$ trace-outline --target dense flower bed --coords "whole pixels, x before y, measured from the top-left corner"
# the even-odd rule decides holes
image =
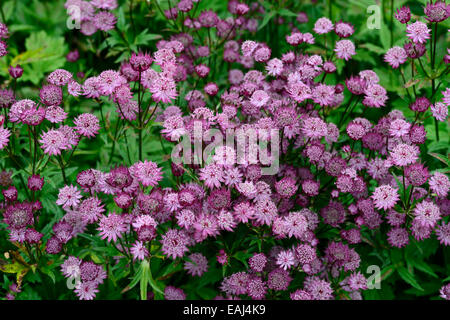
[[[0,27],[0,55],[9,69],[3,75],[0,96],[1,187],[3,198],[0,206],[3,283],[0,290],[7,299],[193,299],[288,299],[292,300],[430,298],[450,299],[450,212],[448,166],[448,108],[450,104],[448,35],[450,6],[441,1],[409,7],[385,8],[386,23],[381,26],[382,48],[357,30],[364,27],[366,17],[360,11],[358,23],[337,18],[338,4],[316,1],[304,5],[274,1],[227,1],[226,6],[203,0],[159,1],[69,0],[54,5],[79,27],[70,31],[65,61],[55,62],[51,69],[33,69],[32,64],[46,59],[29,48],[21,55],[20,27],[9,28],[5,12]],[[233,140],[228,144],[231,133],[257,139]],[[260,151],[256,160],[251,156],[254,150]]]

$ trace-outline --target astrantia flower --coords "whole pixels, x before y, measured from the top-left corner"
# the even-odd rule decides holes
[[[317,139],[326,136],[328,131],[326,123],[321,119],[317,117],[311,117],[306,119],[305,119],[302,124],[302,131],[306,137]]]
[[[335,94],[335,90],[333,86],[322,84],[320,84],[314,88],[311,95],[314,102],[319,104],[322,106],[329,106],[333,104]]]
[[[446,224],[444,221],[441,225],[436,228],[436,234],[438,239],[440,243],[446,246],[450,246],[450,223]]]
[[[66,184],[66,186],[60,189],[59,192],[57,202],[55,203],[64,207],[62,208],[75,207],[78,205],[79,201],[82,197],[80,192],[77,188],[76,186],[71,186],[73,185],[67,186]]]
[[[362,95],[364,92],[366,87],[366,83],[365,82],[361,77],[357,76],[353,76],[345,80],[345,82],[347,87],[350,92],[356,95]]]
[[[58,254],[62,249],[62,243],[54,236],[50,238],[49,238],[46,245],[46,252],[50,254]]]
[[[141,182],[144,187],[152,186],[155,187],[162,178],[161,168],[158,167],[156,163],[151,161],[145,160],[143,162],[141,161],[134,164],[129,168],[131,174],[140,182]]]
[[[430,201],[424,200],[416,205],[416,208],[414,209],[415,219],[421,226],[428,227],[434,227],[439,219],[441,219],[440,211],[439,207],[434,204],[434,203]]]
[[[336,43],[334,51],[336,52],[336,56],[341,59],[347,60],[351,59],[352,56],[356,54],[355,47],[355,46],[352,41],[348,40],[341,40],[337,42]]]
[[[281,197],[285,198],[289,198],[293,195],[294,195],[298,188],[294,179],[290,177],[286,177],[275,183],[275,188],[277,192]]]
[[[431,103],[426,97],[419,97],[409,106],[411,110],[419,112],[425,112],[430,107]]]
[[[271,49],[265,46],[260,46],[260,47],[256,49],[253,55],[256,62],[266,62],[270,59],[271,55]]]
[[[76,211],[82,218],[86,223],[93,223],[98,221],[102,215],[103,212],[105,211],[104,206],[101,202],[97,197],[94,196],[83,200],[82,201],[79,205]]]
[[[182,257],[188,250],[187,246],[188,244],[188,239],[184,232],[180,230],[174,229],[169,229],[166,233],[162,235],[162,241],[161,239],[162,246],[162,250],[164,254],[173,259],[175,259],[178,257]]]
[[[441,102],[438,102],[433,105],[432,104],[430,109],[431,111],[433,116],[436,120],[444,122],[446,119],[448,115],[448,106]]]
[[[428,179],[429,178],[429,174],[427,168],[422,165],[423,164],[417,163],[415,164],[409,165],[409,166],[405,168],[405,176],[408,180],[413,186],[420,186],[425,183]]]
[[[18,204],[11,205],[7,207],[4,213],[4,222],[9,225],[13,229],[22,229],[28,225],[33,223],[33,215],[31,205],[27,203],[16,203]]]
[[[409,236],[407,230],[403,228],[392,228],[387,234],[388,238],[388,242],[389,242],[391,246],[399,248],[406,246],[409,242]]]
[[[200,253],[194,253],[190,255],[189,255],[184,265],[184,269],[187,270],[187,273],[193,276],[201,276],[207,271],[208,267],[208,261],[205,256]]]
[[[276,264],[278,265],[285,270],[290,269],[295,263],[295,257],[292,251],[291,250],[287,250],[285,251],[281,251],[277,256]]]
[[[133,256],[133,260],[144,260],[145,257],[147,257],[149,253],[147,248],[145,246],[141,241],[137,241],[131,246],[130,251]]]
[[[276,291],[282,291],[287,290],[288,287],[292,279],[287,271],[279,268],[277,268],[269,273],[267,283],[269,288]]]
[[[413,146],[406,144],[399,144],[394,147],[390,154],[392,158],[393,163],[398,166],[405,166],[409,164],[411,164],[417,161],[419,153],[419,149],[417,146],[413,145]]]
[[[279,59],[275,58],[270,60],[269,60],[266,66],[266,69],[269,75],[273,76],[277,76],[281,74],[283,70],[283,62]]]
[[[384,57],[384,60],[389,63],[390,66],[395,69],[399,67],[401,64],[405,63],[407,59],[407,55],[405,50],[402,47],[396,46],[388,50]]]
[[[375,85],[368,86],[365,90],[364,92],[365,96],[363,102],[364,105],[369,107],[378,108],[379,108],[386,105],[385,104],[386,100],[388,99],[386,89],[381,86],[377,84],[373,84]]]
[[[436,23],[441,22],[445,20],[449,17],[450,13],[450,11],[449,6],[445,4],[447,3],[444,1],[437,1],[434,3],[427,3],[424,9],[424,12],[427,17],[425,18],[430,22],[434,22]]]
[[[59,86],[54,85],[50,84],[51,85],[46,85],[42,87],[39,93],[40,98],[42,102],[43,103],[48,106],[56,106],[61,104],[63,96],[61,87]]]
[[[447,195],[449,191],[450,187],[450,181],[446,174],[436,171],[432,176],[429,181],[430,189],[439,197],[445,198]]]
[[[97,288],[97,284],[95,282],[89,281],[82,281],[84,282],[79,282],[76,287],[75,292],[81,301],[82,300],[93,300],[99,291]]]
[[[3,38],[8,38],[9,36],[9,32],[8,28],[4,23],[0,23],[0,39]]]
[[[375,207],[378,209],[383,209],[385,210],[393,208],[398,200],[399,200],[398,190],[394,188],[389,185],[384,185],[377,187],[371,197],[374,201]]]
[[[79,277],[81,273],[80,268],[81,263],[82,261],[78,258],[73,256],[69,256],[64,262],[61,266],[62,273],[63,273],[65,277],[70,278],[74,278]]]
[[[330,32],[334,28],[333,24],[328,18],[322,17],[323,18],[319,18],[315,23],[313,30],[318,34],[324,34]]]
[[[430,37],[430,30],[425,23],[418,21],[414,22],[416,23],[408,24],[406,28],[407,36],[409,38],[415,43],[426,43],[427,39],[431,38]]]
[[[114,29],[115,23],[116,25],[117,20],[114,14],[110,12],[104,11],[99,11],[93,18],[93,22],[96,28],[97,28],[103,31],[108,31]]]
[[[97,98],[101,95],[100,90],[101,85],[102,81],[99,77],[90,77],[88,78],[87,78],[82,86],[83,91],[83,95],[84,95],[89,98]]]
[[[113,94],[114,90],[127,82],[125,78],[118,72],[113,70],[108,70],[101,72],[99,76],[91,83],[90,83],[88,95],[96,95],[92,91],[92,86],[94,85],[100,94],[107,96]],[[86,85],[86,80],[85,85]]]
[[[206,28],[210,28],[214,27],[218,23],[219,19],[216,13],[215,12],[211,10],[207,10],[207,11],[200,12],[202,13],[198,16],[198,20],[202,26]]]
[[[249,274],[248,274],[244,272],[237,272],[228,277],[225,278],[222,282],[221,286],[221,290],[228,294],[232,294],[237,295],[244,294],[248,291],[247,290],[248,283],[250,279]]]
[[[90,113],[84,113],[75,118],[74,120],[75,128],[78,133],[83,136],[90,138],[95,137],[96,133],[97,135],[100,128],[99,119],[94,115]]]
[[[76,97],[80,96],[82,93],[83,87],[77,82],[73,80],[69,81],[67,89],[68,89],[68,93],[73,96]]]
[[[67,117],[68,115],[69,114],[63,111],[65,110],[58,106],[51,106],[46,109],[45,118],[46,119],[52,123],[58,123],[63,122]]]
[[[176,89],[176,85],[175,81],[169,78],[163,77],[160,76],[153,81],[149,89],[152,94],[152,100],[156,102],[169,103],[178,96]]]
[[[394,16],[400,23],[405,24],[409,22],[411,17],[411,12],[409,8],[404,6],[399,9],[397,9],[397,11]]]
[[[184,300],[186,299],[186,295],[182,289],[176,288],[172,286],[166,286],[164,292],[164,296],[166,300]]]
[[[54,85],[61,86],[66,85],[73,76],[72,75],[69,71],[62,69],[57,69],[51,73],[50,74],[47,78],[47,79],[49,83]]]
[[[102,239],[107,239],[108,242],[114,241],[115,242],[118,238],[122,238],[123,233],[127,231],[127,225],[123,216],[119,215],[115,213],[111,213],[107,216],[103,216],[100,220],[98,229],[100,233]]]
[[[248,262],[251,269],[256,272],[262,272],[266,266],[267,260],[266,256],[262,253],[255,253],[249,260]]]
[[[411,124],[402,119],[396,119],[391,122],[389,132],[392,137],[396,137],[400,138],[408,134],[411,126]]]
[[[346,38],[350,36],[354,33],[354,27],[349,23],[340,21],[335,24],[335,33],[341,38]]]
[[[250,101],[254,106],[261,107],[265,106],[265,105],[268,101],[270,97],[269,96],[265,91],[261,90],[258,90],[253,93],[251,99],[250,97]]]
[[[425,44],[417,43],[415,43],[411,41],[404,44],[404,48],[406,53],[409,58],[413,59],[417,59],[421,57],[425,54],[426,50]]]
[[[130,64],[134,71],[141,72],[143,72],[148,69],[153,61],[153,60],[150,54],[140,52],[137,54],[133,52],[129,60]]]
[[[209,188],[219,188],[221,184],[224,180],[223,175],[223,170],[221,166],[217,164],[211,163],[213,164],[206,165],[204,168],[200,169],[199,179],[203,181],[205,181],[205,185]]]
[[[247,294],[253,299],[257,300],[261,300],[265,297],[267,290],[265,283],[258,277],[257,278],[253,278],[248,281],[247,288]]]
[[[27,99],[23,99],[17,101],[13,103],[9,111],[9,121],[14,122],[16,122],[21,121],[24,111],[29,110],[36,110],[36,104],[34,101]]]
[[[440,293],[440,297],[447,300],[450,300],[450,282],[449,284],[442,286],[442,287],[439,292]]]
[[[326,207],[322,208],[320,212],[322,217],[323,217],[325,223],[330,225],[334,227],[338,227],[340,224],[344,222],[346,217],[346,213],[344,208],[342,204],[340,202],[332,201],[326,206]]]
[[[73,226],[72,226],[68,223],[64,221],[61,221],[57,223],[52,228],[56,238],[62,243],[64,244],[66,243],[72,238],[73,234]]]
[[[8,128],[0,127],[0,150],[4,148],[9,142],[9,137],[11,134],[10,130]]]

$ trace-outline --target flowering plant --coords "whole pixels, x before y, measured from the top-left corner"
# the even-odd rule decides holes
[[[0,145],[1,161],[0,184],[3,197],[0,207],[0,269],[4,276],[0,290],[5,299],[290,299],[294,300],[439,298],[450,299],[450,233],[448,108],[450,104],[448,39],[450,7],[445,1],[413,1],[415,6],[386,6],[375,33],[366,18],[366,5],[349,3],[345,8],[331,1],[231,1],[170,0],[166,1],[66,0],[45,6],[31,0],[38,21],[27,29],[17,12],[27,4],[0,3]],[[40,23],[54,10],[72,23],[65,25],[57,16],[44,28]]]

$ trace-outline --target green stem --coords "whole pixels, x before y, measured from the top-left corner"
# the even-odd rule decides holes
[[[59,157],[57,159],[60,165],[60,167],[64,183],[67,185],[68,184],[65,172],[65,168],[64,167],[62,155],[59,155]]]
[[[138,135],[139,155],[139,160],[142,161],[142,115],[141,101],[140,97],[141,93],[141,72],[139,72],[138,94],[138,119],[139,123],[138,130]]]
[[[114,136],[113,143],[109,160],[108,164],[110,164],[112,161],[114,155],[115,147],[117,138],[118,130],[119,132],[119,127],[121,120],[122,119],[118,118],[116,123],[115,132]]]

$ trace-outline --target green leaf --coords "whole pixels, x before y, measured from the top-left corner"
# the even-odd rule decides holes
[[[284,8],[280,10],[279,9],[278,14],[280,14],[281,16],[292,17],[297,17],[297,14],[293,12],[286,8]]]
[[[440,150],[447,150],[449,149],[449,145],[447,142],[441,141],[433,141],[428,147],[428,152],[432,152]]]
[[[450,160],[444,156],[440,154],[429,152],[428,154],[442,162],[448,166],[446,167],[450,166]]]
[[[398,268],[397,269],[397,270],[401,278],[406,282],[415,288],[421,291],[423,291],[423,289],[416,280],[413,274],[410,273],[407,268],[406,268],[402,266]]]
[[[39,83],[45,74],[63,66],[65,62],[65,54],[67,50],[67,45],[64,37],[56,36],[50,36],[44,31],[31,33],[30,35],[25,41],[25,45],[26,51],[14,57],[10,64],[15,65],[19,64],[23,66],[24,72],[21,81],[25,81],[29,80],[35,84]],[[2,73],[7,72],[7,66],[5,61],[2,66]]]
[[[22,269],[27,268],[21,264],[17,262],[15,262],[11,264],[5,264],[0,266],[0,270],[3,272],[8,273],[19,273]]]
[[[412,262],[412,266],[421,271],[433,277],[438,278],[438,276],[429,265],[425,262],[421,260],[417,261]]]
[[[158,34],[154,34],[148,33],[148,29],[146,29],[143,31],[135,38],[134,43],[136,45],[148,45],[148,42],[151,41],[159,39],[163,38],[162,37],[162,36]]]
[[[385,50],[385,52],[390,49],[390,44],[391,40],[390,29],[386,24],[382,23],[381,25],[380,32],[380,40],[382,45]]]
[[[261,24],[259,25],[258,30],[259,30],[263,29],[268,22],[273,18],[276,13],[276,11],[272,11],[270,12],[266,15],[265,15],[263,20]]]

